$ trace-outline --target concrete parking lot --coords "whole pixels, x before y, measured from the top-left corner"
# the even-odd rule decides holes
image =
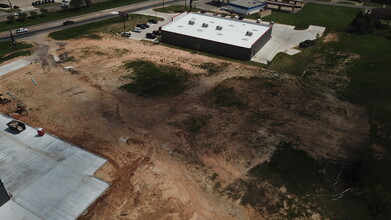
[[[152,9],[147,9],[149,10],[145,10],[137,12],[137,14],[153,16],[155,16],[159,18],[163,18],[164,20],[165,21],[160,21],[156,24],[149,23],[147,24],[151,26],[150,27],[142,30],[141,33],[132,32],[131,30],[127,30],[132,33],[131,34],[131,39],[140,40],[146,40],[153,41],[157,41],[157,39],[150,39],[146,38],[146,34],[148,33],[152,33],[154,30],[158,30],[159,28],[160,27],[170,22],[172,18],[173,17],[177,15],[177,13],[170,14],[166,13],[162,13],[153,11]]]
[[[295,26],[280,24],[274,24],[272,32],[272,37],[251,60],[257,62],[266,64],[271,61],[277,54],[281,52],[289,55],[293,55],[302,52],[297,48],[299,45],[299,43],[305,40],[314,40],[322,36],[325,30],[325,27],[310,25],[308,29],[304,30],[294,30]]]

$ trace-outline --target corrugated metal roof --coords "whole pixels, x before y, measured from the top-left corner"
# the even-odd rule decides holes
[[[37,130],[27,125],[26,130],[19,134],[15,134],[10,131],[6,124],[13,119],[0,115],[0,176],[8,193],[13,195],[12,201],[13,205],[6,204],[0,208],[0,220],[2,216],[13,216],[8,212],[20,209],[24,209],[41,219],[75,219],[95,200],[107,189],[108,184],[93,177],[93,173],[101,167],[107,160],[63,141],[54,136],[48,135],[41,137],[37,136]],[[13,220],[23,219],[18,217]],[[21,214],[26,211],[20,210]]]

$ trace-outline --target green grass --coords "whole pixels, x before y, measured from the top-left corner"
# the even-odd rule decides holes
[[[56,40],[65,40],[82,37],[86,38],[95,39],[100,39],[101,37],[95,33],[98,33],[96,32],[111,33],[111,34],[123,31],[123,21],[121,17],[116,17],[96,22],[73,27],[50,33],[48,36]],[[129,18],[126,22],[126,31],[130,31],[136,24],[141,23],[146,23],[149,19],[155,17],[150,16],[146,16],[135,14],[129,14]]]
[[[34,46],[31,44],[21,43],[17,43],[16,48],[14,48],[11,42],[12,41],[3,41],[5,42],[0,42],[0,63],[14,58],[20,56],[27,56],[31,54],[31,53],[30,49]]]
[[[129,77],[134,81],[130,83],[120,87],[129,92],[135,93],[140,96],[151,97],[172,95],[176,95],[181,93],[186,89],[186,85],[188,81],[188,73],[184,70],[178,67],[168,66],[157,66],[151,62],[147,61],[140,60],[136,61],[132,61],[124,65],[126,69],[132,69],[135,74]]]
[[[54,12],[49,13],[44,17],[38,17],[35,19],[27,19],[23,22],[19,22],[15,21],[13,23],[9,24],[5,22],[0,22],[0,31],[5,31],[9,29],[14,29],[24,27],[56,20],[72,17],[80,15],[98,11],[122,6],[137,3],[145,0],[123,0],[121,1],[115,1],[105,2],[94,4],[88,7],[85,6],[78,9],[71,9]]]
[[[188,6],[187,8],[181,5],[171,5],[173,6],[168,6],[163,8],[163,7],[161,8],[153,9],[154,11],[168,13],[179,13],[184,12],[189,10]],[[190,11],[196,12],[200,11],[199,9],[195,8],[194,8]]]
[[[278,12],[274,12],[270,15],[262,19],[265,21],[275,21],[279,23],[286,24],[294,25],[298,29],[306,29],[310,25],[317,25],[326,27],[326,32],[337,30],[341,31],[346,29],[347,25],[349,25],[360,9],[355,8],[351,8],[336,6],[323,5],[312,3],[307,3],[299,12],[295,14],[291,13]]]

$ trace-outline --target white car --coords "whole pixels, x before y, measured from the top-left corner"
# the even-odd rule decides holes
[[[16,30],[16,33],[21,33],[28,32],[28,29],[24,28],[20,28]]]
[[[142,31],[143,30],[139,27],[135,27],[131,30],[134,32],[141,33]]]
[[[20,14],[19,12],[16,12],[12,15],[17,16],[21,15]]]

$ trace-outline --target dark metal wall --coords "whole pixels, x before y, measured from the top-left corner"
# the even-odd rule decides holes
[[[10,200],[10,199],[6,190],[5,189],[3,184],[1,180],[0,181],[0,207]]]
[[[247,60],[251,59],[251,48],[244,48],[226,44],[216,42],[197,38],[183,35],[162,30],[162,42],[166,43],[196,50],[210,53],[233,58],[241,60]]]
[[[267,43],[270,38],[271,38],[272,28],[269,29],[269,30],[264,33],[265,34],[261,36],[252,46],[252,56],[253,56]]]

